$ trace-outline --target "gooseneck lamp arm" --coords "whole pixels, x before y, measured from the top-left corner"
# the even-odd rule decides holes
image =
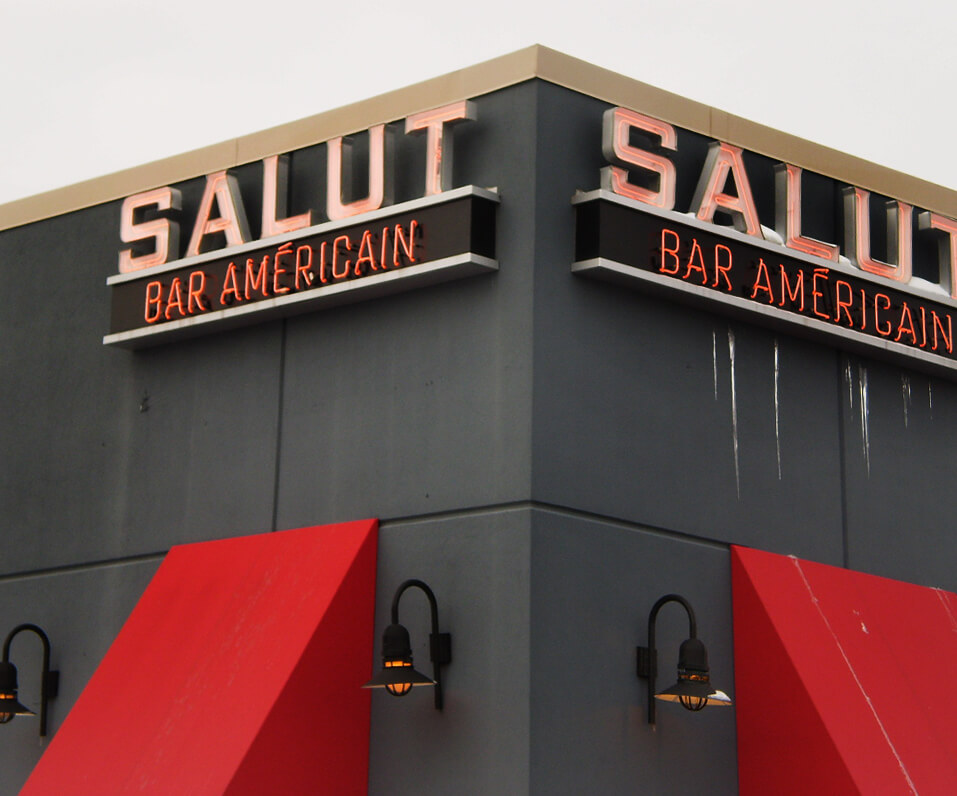
[[[399,625],[398,610],[400,598],[407,589],[415,587],[424,592],[429,602],[431,618],[430,651],[430,658],[433,664],[433,671],[435,708],[439,710],[443,709],[443,695],[441,677],[441,666],[448,664],[451,660],[451,637],[449,633],[440,633],[439,628],[437,602],[434,594],[429,586],[421,580],[415,579],[409,579],[400,584],[393,598],[391,610],[391,624]]]
[[[655,690],[657,670],[656,625],[657,616],[661,608],[669,602],[677,602],[683,606],[688,616],[689,624],[689,638],[693,639],[697,637],[695,616],[692,606],[685,598],[677,594],[667,594],[656,601],[651,610],[648,622],[648,647],[637,647],[637,676],[647,679],[648,723],[652,725],[656,724],[656,709]]]
[[[59,671],[51,671],[49,666],[51,646],[47,635],[39,626],[29,623],[24,623],[17,626],[7,635],[2,648],[2,663],[9,663],[9,652],[11,644],[15,636],[24,631],[31,631],[39,637],[42,645],[41,705],[39,735],[42,737],[46,735],[47,723],[47,712],[48,700],[56,697],[58,693],[59,681]]]

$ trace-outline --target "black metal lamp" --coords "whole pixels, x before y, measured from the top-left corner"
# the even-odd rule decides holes
[[[44,631],[36,625],[27,623],[18,625],[7,635],[2,648],[2,661],[0,661],[0,723],[7,723],[18,715],[37,715],[20,703],[17,698],[18,686],[17,669],[9,660],[9,650],[13,638],[22,631],[28,630],[34,633],[40,638],[43,648],[40,705],[40,724],[39,733],[41,737],[46,735],[48,700],[57,697],[59,682],[59,672],[49,670],[50,642]]]
[[[723,691],[717,690],[710,684],[710,676],[706,647],[697,637],[694,611],[689,602],[681,595],[669,594],[660,598],[654,605],[649,616],[647,647],[637,646],[637,676],[648,681],[648,722],[654,726],[656,717],[656,698],[663,701],[678,702],[688,710],[699,711],[708,705],[731,706],[731,700]],[[657,672],[657,651],[655,643],[655,633],[657,614],[667,602],[677,602],[685,608],[689,621],[689,638],[682,643],[679,650],[678,679],[676,684],[655,694],[655,683]]]
[[[436,597],[429,586],[420,580],[411,579],[401,583],[394,596],[391,609],[391,623],[384,632],[382,646],[383,668],[380,673],[362,687],[367,688],[384,688],[395,696],[403,696],[416,686],[431,685],[435,687],[435,709],[442,710],[443,698],[440,667],[451,662],[451,637],[449,633],[439,633]],[[429,600],[431,615],[430,656],[433,666],[433,678],[428,677],[413,669],[412,653],[409,632],[398,622],[398,606],[400,598],[405,590],[414,586],[423,591]]]

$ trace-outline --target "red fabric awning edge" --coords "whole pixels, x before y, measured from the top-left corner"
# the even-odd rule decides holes
[[[957,781],[957,741],[949,725],[957,695],[933,679],[936,672],[946,680],[957,650],[957,594],[784,556],[732,546],[732,561],[739,780],[741,794],[873,793],[892,794],[951,794]]]
[[[171,550],[25,786],[23,794],[116,793],[130,792],[251,794],[309,792],[366,793],[370,716],[370,695],[359,687],[372,673],[377,520],[360,521],[179,546]],[[63,678],[69,678],[69,650],[61,650]]]

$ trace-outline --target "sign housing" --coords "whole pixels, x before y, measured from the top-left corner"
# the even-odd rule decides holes
[[[496,193],[471,185],[344,219],[320,224],[264,240],[206,253],[141,270],[113,275],[107,280],[112,292],[110,333],[103,339],[104,344],[135,348],[190,336],[205,330],[229,328],[403,291],[418,287],[496,270],[495,231]]]

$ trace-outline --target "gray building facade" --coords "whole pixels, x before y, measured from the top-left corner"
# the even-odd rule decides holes
[[[574,196],[601,188],[604,113],[621,106],[679,128],[675,214],[688,212],[713,141],[742,147],[761,226],[774,228],[774,163],[804,166],[822,199],[804,217],[815,237],[838,242],[843,185],[914,205],[915,262],[944,265],[945,251],[917,228],[920,211],[957,217],[956,194],[779,134],[546,50],[535,47],[474,68],[247,139],[0,209],[2,428],[0,630],[33,621],[47,630],[62,684],[50,707],[50,735],[38,740],[35,720],[18,718],[2,729],[3,791],[13,793],[25,782],[166,554],[175,545],[372,517],[379,518],[375,656],[394,590],[407,577],[429,582],[455,644],[441,713],[423,688],[401,701],[372,696],[368,792],[487,794],[737,793],[736,707],[691,713],[660,704],[655,728],[647,725],[645,683],[635,676],[635,645],[645,644],[648,612],[662,594],[681,593],[694,605],[714,684],[736,698],[730,546],[741,545],[922,585],[955,590],[951,451],[957,435],[957,393],[949,367],[853,344],[821,331],[572,271],[583,223]],[[111,304],[124,198],[168,184],[182,193],[181,257],[209,175],[225,168],[236,179],[255,242],[262,213],[263,158],[289,153],[288,216],[312,210],[314,223],[325,223],[328,140],[355,133],[355,196],[363,196],[369,127],[385,123],[393,129],[396,205],[422,200],[428,153],[425,136],[405,133],[403,118],[464,99],[472,101],[474,118],[448,127],[455,149],[447,190],[473,186],[494,191],[494,269],[308,312],[255,316],[245,326],[204,328],[156,345],[108,346]],[[658,624],[659,680],[671,677],[686,622],[680,610],[666,608]],[[20,700],[32,705],[39,651],[20,639],[12,656],[20,671]],[[412,601],[402,609],[420,661],[428,660],[425,605]]]

